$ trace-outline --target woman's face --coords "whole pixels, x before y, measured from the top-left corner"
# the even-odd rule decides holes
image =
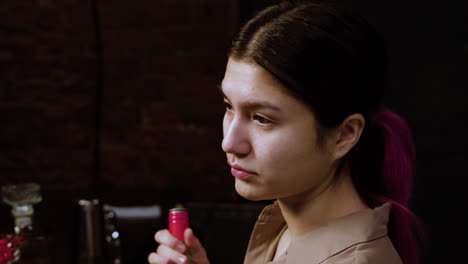
[[[279,82],[268,72],[260,66],[256,64],[230,58],[228,62],[221,88],[225,96],[226,110],[223,122],[223,137],[222,147],[227,156],[227,160],[231,167],[231,172],[235,179],[235,186],[238,193],[245,198],[252,200],[267,200],[290,197],[303,194],[305,192],[314,192],[331,174],[330,170],[333,160],[327,150],[326,146],[319,148],[317,144],[317,123],[311,110],[303,103],[292,96],[283,85]]]

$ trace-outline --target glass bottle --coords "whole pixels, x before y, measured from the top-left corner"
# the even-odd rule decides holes
[[[182,241],[184,241],[184,233],[187,228],[189,228],[189,215],[188,210],[181,205],[180,204],[176,206],[176,207],[169,210],[168,220],[169,220],[168,228],[170,233],[176,238]],[[188,251],[183,254],[188,258],[190,264],[192,261],[191,253]]]
[[[34,206],[42,201],[40,185],[33,183],[25,183],[21,184],[14,184],[2,186],[2,201],[12,207],[11,213],[14,219],[14,233],[8,237],[14,237],[15,242],[9,244],[14,247],[14,258],[6,263],[23,264],[46,264],[50,262],[48,248],[48,242],[46,237],[35,229],[33,224]]]

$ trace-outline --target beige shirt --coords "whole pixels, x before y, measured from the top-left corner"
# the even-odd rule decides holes
[[[339,264],[401,264],[402,261],[387,234],[387,224],[392,204],[386,203],[374,209],[368,208],[352,214],[336,219],[321,227],[292,240],[287,250],[276,261],[272,260],[281,235],[287,227],[277,202],[264,208],[257,221],[251,236],[245,259],[244,264],[318,264]]]

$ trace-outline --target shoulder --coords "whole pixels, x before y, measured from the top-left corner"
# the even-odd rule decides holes
[[[403,264],[401,259],[388,236],[384,236],[373,240],[360,243],[356,244],[337,253],[331,256],[322,263],[325,264],[337,263],[344,264],[372,264],[376,263],[383,264]]]
[[[387,230],[388,216],[391,208],[390,204],[386,204],[373,209],[368,208],[352,214],[334,220],[321,227],[293,240],[290,245],[287,251],[287,258],[291,260],[289,263],[314,263],[333,264],[337,263],[344,264],[401,264],[402,262],[388,235]]]

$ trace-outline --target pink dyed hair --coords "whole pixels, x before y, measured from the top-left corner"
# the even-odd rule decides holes
[[[406,121],[396,114],[382,107],[371,117],[371,125],[378,127],[383,138],[383,158],[381,178],[382,190],[383,193],[376,193],[368,195],[378,201],[391,203],[393,208],[391,212],[388,227],[390,237],[396,249],[399,253],[404,263],[413,264],[420,263],[419,249],[421,242],[425,240],[425,235],[422,223],[414,213],[409,209],[409,205],[414,181],[416,160],[415,147],[411,131]]]

